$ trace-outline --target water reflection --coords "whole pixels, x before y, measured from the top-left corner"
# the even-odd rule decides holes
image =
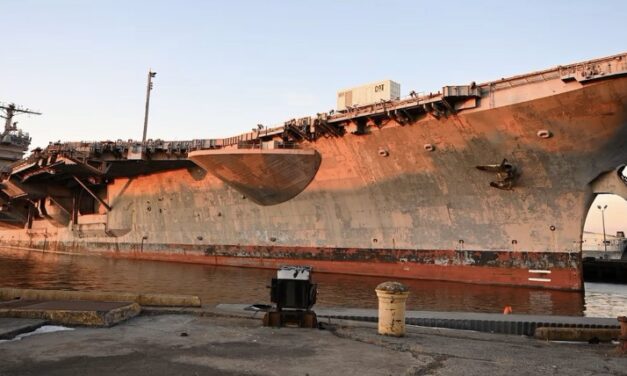
[[[585,316],[596,317],[612,317],[625,316],[627,313],[627,285],[610,284],[602,283],[586,283],[585,286],[586,291]]]
[[[272,270],[252,269],[150,261],[142,261],[9,250],[1,250],[0,255],[0,286],[11,287],[80,290],[97,290],[192,294],[200,296],[204,304],[233,303],[263,303],[269,301],[269,290],[265,287],[276,272]],[[611,288],[595,284],[585,296],[586,302],[582,293],[507,287],[484,286],[449,282],[402,280],[412,290],[408,302],[408,309],[417,310],[491,312],[502,312],[504,306],[510,305],[515,313],[564,315],[614,316],[627,311],[627,287],[619,286]],[[366,277],[314,273],[314,279],[319,284],[318,305],[369,308],[376,308],[375,286],[390,278]]]
[[[502,312],[504,307],[508,305],[512,307],[515,313],[562,315],[582,315],[584,307],[583,294],[574,292],[550,291],[524,288],[502,287],[467,284],[448,282],[413,280],[402,280],[409,288],[411,292],[407,302],[408,309],[417,310],[495,312]],[[316,274],[316,279],[319,284],[320,305],[376,308],[376,300],[373,289],[380,283],[390,278],[348,276],[344,275]]]

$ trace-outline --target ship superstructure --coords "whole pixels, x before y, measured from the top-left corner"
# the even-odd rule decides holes
[[[0,135],[0,168],[21,159],[26,151],[27,151],[31,141],[30,135],[17,127],[17,122],[14,122],[14,116],[21,114],[30,114],[39,115],[41,113],[17,106],[13,103],[9,104],[4,104],[0,103],[0,117],[5,119],[4,131]]]
[[[0,234],[2,245],[77,253],[96,253],[111,256],[271,268],[290,263],[313,265],[318,271],[581,290],[581,247],[584,218],[595,194],[612,193],[627,198],[624,166],[627,161],[627,53],[484,83],[443,87],[440,92],[352,105],[343,94],[344,109],[291,120],[278,127],[264,127],[230,138],[167,142],[156,140],[52,144],[13,166],[3,177],[1,197],[12,208]]]

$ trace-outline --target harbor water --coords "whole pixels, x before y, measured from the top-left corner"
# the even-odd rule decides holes
[[[269,303],[269,284],[276,271],[270,270],[149,261],[115,259],[93,256],[71,255],[19,250],[1,249],[0,254],[0,287],[51,289],[118,291],[184,294],[193,294],[201,297],[203,304],[212,305],[222,303]],[[600,317],[613,317],[627,314],[627,285],[616,285],[596,283],[585,283],[585,292],[557,291],[527,288],[490,286],[448,282],[416,280],[401,280],[411,291],[407,304],[409,310],[488,312],[502,312],[505,306],[511,306],[514,313],[527,314],[566,315]],[[377,303],[374,287],[390,278],[314,273],[314,279],[318,284],[318,306],[335,307],[375,308]]]

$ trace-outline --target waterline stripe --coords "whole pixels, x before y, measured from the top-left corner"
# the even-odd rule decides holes
[[[551,282],[551,279],[545,278],[528,278],[529,281],[542,282]]]

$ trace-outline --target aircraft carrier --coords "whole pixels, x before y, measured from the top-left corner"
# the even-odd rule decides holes
[[[627,53],[479,83],[444,87],[436,93],[416,93],[400,99],[400,85],[388,80],[338,92],[338,109],[284,122],[280,127],[257,127],[250,132],[223,139],[78,142],[54,143],[4,167],[0,189],[0,246],[52,252],[95,254],[116,257],[269,268],[287,264],[305,264],[323,272],[574,290],[582,289],[582,239],[584,220],[595,195],[608,192],[627,198]]]

